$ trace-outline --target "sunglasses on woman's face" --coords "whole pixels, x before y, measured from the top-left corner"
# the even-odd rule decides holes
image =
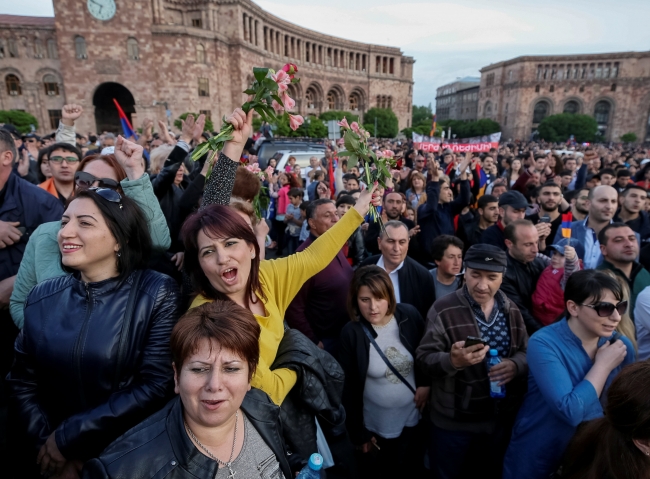
[[[626,313],[628,305],[628,301],[622,301],[615,305],[611,303],[605,302],[601,302],[593,305],[583,304],[581,305],[589,307],[595,310],[599,317],[607,317],[612,315],[615,309],[621,317]]]
[[[115,180],[107,178],[98,178],[86,172],[79,171],[75,173],[75,183],[78,188],[86,189],[91,188],[97,181],[97,187],[102,188],[107,188],[115,190],[121,185]]]

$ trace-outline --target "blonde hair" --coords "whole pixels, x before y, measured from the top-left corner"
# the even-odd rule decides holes
[[[169,145],[162,145],[151,151],[150,156],[150,174],[159,174],[163,167],[166,160],[169,156],[174,148],[173,146]]]
[[[636,337],[635,325],[630,316],[630,310],[631,304],[629,303],[630,299],[630,290],[626,280],[625,280],[611,270],[602,270],[604,273],[617,280],[621,287],[623,294],[622,301],[628,301],[628,308],[625,314],[621,316],[621,320],[616,329],[620,333],[628,338],[632,343],[636,352],[638,352],[638,347]]]

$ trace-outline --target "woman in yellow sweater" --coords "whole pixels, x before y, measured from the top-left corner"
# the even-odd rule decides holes
[[[183,227],[182,235],[185,246],[185,267],[199,295],[192,304],[192,308],[213,300],[230,300],[252,311],[261,327],[260,344],[260,360],[250,385],[266,392],[275,403],[280,405],[297,380],[296,372],[286,369],[270,369],[276,357],[278,348],[284,334],[284,316],[287,308],[304,283],[327,266],[362,222],[369,209],[371,201],[378,206],[381,201],[374,188],[363,192],[355,205],[329,230],[303,251],[282,259],[260,261],[260,249],[254,233],[242,218],[230,207],[217,204],[205,206],[196,214],[188,218]],[[247,116],[239,108],[227,119],[235,128],[232,139],[226,143],[219,161],[237,160],[240,156],[245,142],[250,132],[252,116]],[[203,197],[229,196],[231,192],[218,191],[219,179],[210,177]]]

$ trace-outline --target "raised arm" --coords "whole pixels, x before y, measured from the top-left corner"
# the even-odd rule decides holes
[[[213,204],[228,205],[234,184],[235,176],[245,144],[252,130],[252,119],[253,109],[249,112],[248,117],[242,110],[238,108],[225,120],[235,127],[232,140],[226,142],[210,175],[206,182],[201,209]]]
[[[67,143],[73,146],[76,146],[76,140],[75,121],[80,117],[83,112],[83,108],[79,105],[75,104],[66,104],[61,111],[62,117],[60,121],[59,126],[55,134],[55,142],[60,142]]]

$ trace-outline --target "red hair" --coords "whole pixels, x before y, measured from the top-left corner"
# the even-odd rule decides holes
[[[200,265],[199,258],[198,235],[201,231],[211,238],[237,238],[243,240],[250,246],[254,247],[255,256],[251,261],[251,268],[246,287],[248,291],[246,298],[246,306],[250,308],[250,303],[258,302],[258,297],[266,301],[266,297],[262,289],[259,278],[260,250],[256,237],[250,227],[240,215],[232,207],[221,205],[211,205],[187,218],[181,230],[181,235],[185,248],[185,269],[189,275],[196,290],[208,299],[229,301],[229,297],[218,291],[210,282]]]

